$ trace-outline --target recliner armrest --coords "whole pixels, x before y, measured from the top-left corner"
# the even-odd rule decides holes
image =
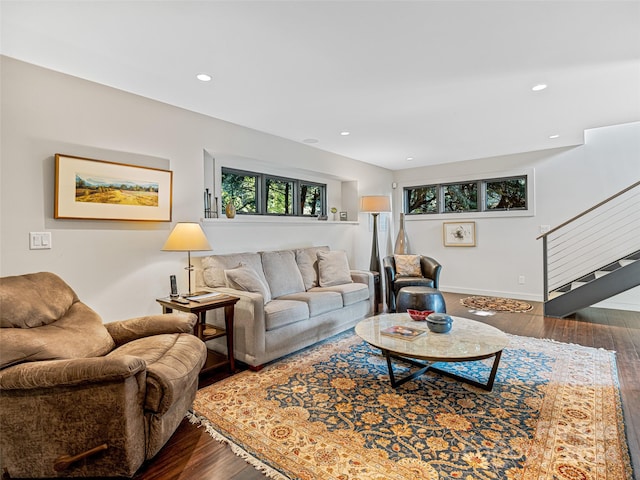
[[[130,377],[146,369],[146,362],[142,359],[132,356],[124,356],[118,357],[99,357],[41,361],[18,364],[0,371],[0,389],[7,390],[17,390],[74,386],[84,384],[109,382]]]
[[[105,326],[115,342],[117,347],[139,338],[162,334],[183,333],[192,333],[197,320],[197,316],[193,314],[177,313],[172,313],[153,315],[106,323]]]

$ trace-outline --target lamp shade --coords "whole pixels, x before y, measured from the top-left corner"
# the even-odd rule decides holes
[[[361,196],[361,212],[372,212],[376,213],[383,212],[387,212],[391,211],[390,197],[384,196],[379,195],[377,196]]]
[[[165,244],[162,249],[164,251],[207,251],[212,249],[199,223],[193,222],[178,222],[175,226],[167,239]]]

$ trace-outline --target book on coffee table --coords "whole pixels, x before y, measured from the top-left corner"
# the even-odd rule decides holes
[[[384,335],[402,339],[407,340],[413,340],[419,336],[426,333],[426,330],[419,329],[405,326],[401,325],[396,325],[384,329],[379,332]]]

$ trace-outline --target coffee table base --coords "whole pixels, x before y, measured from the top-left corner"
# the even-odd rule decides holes
[[[415,359],[393,354],[389,350],[381,349],[386,358],[389,372],[390,382],[393,388],[395,388],[429,371],[432,371],[440,374],[477,387],[487,391],[492,390],[502,351],[499,351],[485,358],[495,357],[493,363],[492,368],[487,383],[483,383],[434,367],[430,364],[419,361]],[[393,358],[400,360],[420,368],[418,370],[404,377],[397,380],[393,372],[393,368],[391,360]],[[442,362],[433,362],[437,364]]]

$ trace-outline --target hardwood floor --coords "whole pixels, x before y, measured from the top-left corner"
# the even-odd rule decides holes
[[[534,302],[534,309],[526,313],[497,313],[492,316],[477,316],[469,313],[467,308],[461,305],[459,300],[467,295],[444,293],[448,313],[475,319],[492,325],[511,334],[547,339],[616,351],[619,376],[628,440],[635,472],[638,477],[640,470],[640,313],[605,309],[589,308],[581,311],[571,317],[561,319],[542,316],[542,304]],[[265,476],[231,452],[229,447],[214,440],[204,431],[184,420],[174,435],[152,462],[145,464],[134,478],[138,480],[174,480],[181,479],[242,480],[265,479]],[[214,376],[209,383],[217,380]]]

